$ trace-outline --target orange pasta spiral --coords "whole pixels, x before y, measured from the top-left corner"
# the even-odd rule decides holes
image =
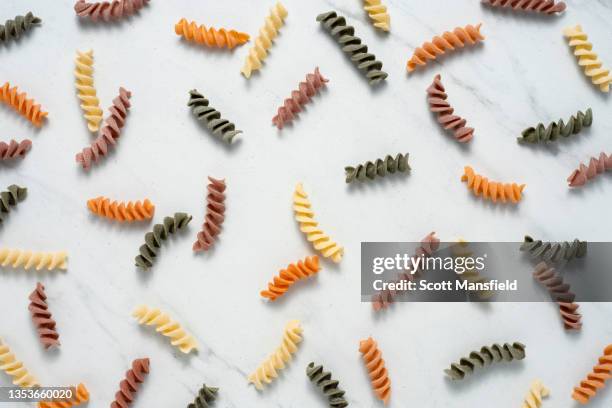
[[[377,343],[371,336],[368,339],[360,341],[359,350],[362,354],[363,359],[369,374],[373,389],[377,397],[387,405],[391,395],[391,384],[382,354],[377,345]]]
[[[289,264],[286,269],[281,269],[278,276],[274,276],[273,281],[268,284],[268,289],[260,292],[261,296],[274,301],[285,294],[290,287],[299,280],[307,278],[319,272],[320,270],[319,259],[317,255],[307,257],[303,260],[300,260],[296,263]]]
[[[58,400],[50,402],[41,402],[38,404],[38,408],[68,408],[76,406],[89,401],[89,393],[87,389],[84,384],[80,383],[75,389],[71,398],[67,399]]]
[[[175,26],[175,33],[183,37],[188,41],[212,48],[227,48],[232,49],[238,45],[246,43],[250,38],[248,34],[236,31],[237,30],[216,29],[212,27],[207,28],[205,25],[199,25],[194,21],[189,22],[183,17]]]
[[[18,87],[11,87],[9,82],[6,82],[0,89],[0,101],[12,107],[21,115],[37,127],[42,127],[42,120],[49,114],[42,110],[40,104],[36,104],[33,99],[28,99],[26,92],[18,92]]]
[[[570,286],[564,282],[562,277],[551,267],[544,262],[540,262],[536,267],[533,273],[534,279],[541,283],[549,292],[552,298],[559,305],[559,312],[562,318],[565,330],[578,330],[582,328],[581,315],[577,312],[579,305],[574,302],[575,298],[575,294],[570,291]]]
[[[481,23],[475,26],[471,25],[455,28],[452,32],[446,31],[440,36],[435,36],[430,42],[426,42],[420,47],[416,48],[412,56],[407,64],[408,73],[414,71],[417,67],[426,65],[429,60],[435,60],[440,55],[444,54],[449,51],[454,51],[455,49],[462,48],[467,44],[472,45],[484,40],[484,36],[480,33]]]
[[[221,231],[221,227],[225,218],[225,193],[226,185],[224,180],[208,177],[209,181],[205,220],[202,226],[202,230],[197,235],[197,239],[193,246],[193,251],[197,252],[209,250],[213,245]]]
[[[604,351],[604,355],[599,358],[598,363],[594,368],[592,372],[588,374],[587,378],[582,381],[579,386],[575,387],[572,394],[572,398],[582,404],[587,404],[591,397],[595,396],[599,389],[604,387],[606,380],[612,377],[612,344],[609,344]]]
[[[464,173],[461,178],[461,182],[467,182],[467,187],[477,196],[481,196],[485,199],[490,200],[495,203],[499,200],[504,203],[510,201],[516,204],[522,199],[522,192],[526,184],[519,185],[515,183],[504,183],[493,181],[491,181],[487,178],[477,174],[474,171],[470,166],[464,166]]]
[[[110,201],[110,199],[101,196],[94,199],[88,200],[87,205],[90,211],[99,216],[114,220],[121,222],[127,222],[148,220],[152,218],[154,213],[155,207],[148,198],[143,200],[145,201],[127,202]]]

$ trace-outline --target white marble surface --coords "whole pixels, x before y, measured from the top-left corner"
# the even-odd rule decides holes
[[[45,21],[18,44],[0,48],[0,77],[24,88],[50,111],[48,123],[38,132],[8,109],[0,108],[1,140],[31,138],[35,146],[23,163],[0,169],[0,187],[15,183],[29,187],[29,194],[0,229],[0,246],[45,250],[66,249],[70,255],[68,273],[40,274],[0,270],[0,334],[44,384],[86,383],[92,393],[91,407],[108,406],[132,358],[151,357],[151,373],[139,393],[135,407],[187,406],[202,382],[221,387],[219,407],[325,407],[325,402],[303,373],[312,359],[332,370],[354,407],[378,407],[357,350],[359,339],[375,335],[384,353],[393,384],[392,407],[519,406],[531,380],[539,377],[553,390],[548,406],[571,407],[571,388],[586,374],[612,336],[609,304],[583,304],[585,329],[579,334],[565,334],[552,304],[495,304],[485,309],[469,304],[401,304],[378,317],[359,298],[359,250],[361,241],[417,240],[433,229],[446,241],[461,236],[474,240],[520,241],[525,232],[548,239],[609,240],[612,223],[608,210],[612,192],[612,177],[606,176],[579,192],[569,191],[564,180],[579,162],[611,146],[610,101],[582,75],[561,33],[563,27],[581,22],[604,62],[612,66],[612,6],[606,1],[569,0],[565,15],[549,18],[489,10],[476,0],[444,1],[385,0],[392,18],[392,32],[386,36],[374,31],[358,0],[285,0],[290,15],[262,71],[247,82],[239,73],[248,45],[231,52],[205,50],[181,42],[172,29],[181,16],[219,27],[235,27],[255,36],[272,1],[154,1],[136,17],[115,25],[79,24],[69,1],[3,0],[0,8],[2,20],[31,9]],[[105,109],[122,85],[133,91],[133,108],[118,149],[87,175],[74,162],[74,154],[90,141],[73,88],[73,61],[76,48],[95,50],[97,92]],[[347,248],[340,267],[325,262],[321,274],[275,304],[265,304],[257,292],[284,265],[312,252],[292,218],[291,195],[297,181],[303,181],[324,229]],[[86,199],[100,195],[126,200],[148,197],[157,204],[156,221],[178,210],[195,215],[188,232],[164,246],[159,262],[149,273],[136,272],[132,261],[150,225],[119,226],[92,217],[86,209]],[[315,20],[316,14],[332,9],[346,15],[389,73],[387,84],[373,91]],[[494,369],[467,382],[450,385],[441,372],[451,362],[479,345],[516,340],[528,345],[528,358],[522,363]],[[414,47],[449,28],[483,21],[484,45],[450,56],[408,78],[404,66]],[[306,339],[290,367],[263,394],[248,385],[245,377],[278,344],[284,324],[293,317],[302,320]],[[203,217],[205,179],[208,174],[228,179],[228,210],[222,238],[212,253],[194,256],[190,247]],[[595,113],[594,127],[569,142],[548,149],[519,146],[514,139],[527,125],[564,118],[590,105]],[[139,327],[129,316],[138,303],[160,306],[185,325],[202,343],[199,355],[182,356],[163,338]],[[441,73],[453,104],[476,130],[474,141],[464,150],[438,128],[425,103],[425,90],[436,73]],[[308,71],[318,65],[331,83],[293,126],[280,133],[269,123],[277,107]],[[215,106],[244,131],[242,143],[229,150],[200,129],[186,107],[187,91],[197,86]],[[526,182],[525,198],[518,207],[491,206],[473,198],[458,179],[466,163],[494,179]],[[413,174],[354,189],[344,185],[343,166],[400,151],[409,151]],[[45,283],[62,342],[61,350],[44,352],[27,313],[28,295],[38,279]],[[612,395],[607,389],[590,406],[610,406]],[[8,376],[0,375],[0,385],[10,385]]]

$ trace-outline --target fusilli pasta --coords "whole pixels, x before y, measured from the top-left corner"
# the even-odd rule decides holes
[[[569,187],[579,187],[585,185],[590,180],[608,170],[612,169],[612,154],[608,155],[606,153],[602,152],[598,158],[591,157],[587,166],[582,163],[572,173],[567,179]]]
[[[491,181],[487,178],[477,174],[474,171],[470,166],[464,166],[464,173],[461,178],[461,182],[467,182],[467,186],[477,197],[481,197],[486,200],[490,200],[495,204],[499,199],[502,203],[511,202],[517,204],[522,198],[522,192],[526,184],[506,183]]]
[[[302,336],[303,330],[298,320],[291,320],[286,325],[284,329],[282,343],[271,355],[264,360],[248,378],[249,383],[253,383],[258,390],[262,390],[266,384],[269,384],[278,377],[278,370],[282,370],[292,360],[292,356],[298,349],[299,344],[302,340]]]
[[[583,68],[585,75],[589,77],[594,85],[598,86],[602,92],[609,92],[612,81],[612,76],[609,69],[603,67],[603,64],[596,53],[594,52],[592,43],[588,41],[588,35],[583,31],[581,25],[573,27],[569,27],[564,30],[564,36],[568,39],[570,47],[574,49],[574,54],[578,60],[579,66]]]
[[[88,2],[84,0],[78,0],[75,4],[74,9],[78,17],[87,18],[94,22],[101,20],[107,22],[112,20],[116,20],[133,15],[146,5],[151,0],[116,0],[96,2]]]
[[[39,25],[42,21],[41,19],[33,15],[32,12],[28,12],[25,16],[18,15],[13,19],[9,19],[5,21],[4,25],[0,24],[0,44],[6,42],[13,40],[17,40],[27,31],[34,27]]]
[[[559,305],[559,311],[564,323],[565,330],[578,330],[582,328],[581,315],[577,312],[579,305],[574,302],[575,298],[575,294],[571,292],[569,284],[565,284],[562,277],[556,273],[553,268],[548,266],[544,261],[537,265],[533,274],[535,280],[541,283],[549,292],[552,298]]]
[[[490,281],[490,280],[481,275],[475,267],[468,268],[462,273],[458,275],[461,280],[480,285]],[[452,246],[452,253],[454,257],[470,258],[474,255],[469,246],[468,242],[460,238],[457,243]],[[476,290],[478,291],[469,292],[482,300],[490,299],[494,294],[494,292],[490,290]]]
[[[91,212],[101,217],[121,222],[126,222],[149,220],[154,216],[155,207],[148,198],[143,200],[145,201],[127,202],[110,201],[112,200],[101,196],[87,201],[87,206]]]
[[[566,241],[562,242],[544,242],[540,240],[536,240],[530,236],[526,235],[520,247],[520,251],[528,252],[534,259],[540,259],[544,261],[556,263],[562,261],[569,261],[575,258],[581,258],[587,255],[587,242],[574,239],[571,243]]]
[[[161,247],[162,241],[167,240],[170,234],[177,232],[187,226],[192,219],[192,216],[185,213],[176,212],[173,217],[165,217],[162,224],[155,224],[152,231],[145,234],[145,242],[139,249],[140,254],[135,257],[135,265],[140,268],[147,270],[152,267],[158,255],[158,252]]]
[[[213,135],[220,137],[224,141],[230,144],[233,142],[234,137],[243,131],[235,129],[235,124],[221,117],[221,113],[209,105],[209,101],[200,93],[195,88],[189,92],[190,98],[187,105],[191,108],[193,113],[198,120],[204,122]]]
[[[300,229],[306,236],[307,240],[312,243],[314,249],[320,252],[325,258],[329,258],[338,264],[341,260],[344,253],[344,248],[335,242],[319,228],[318,223],[314,218],[314,212],[309,199],[303,188],[302,183],[298,183],[294,192],[293,199],[293,207],[296,221],[299,223]]]
[[[0,369],[13,378],[13,384],[23,388],[29,388],[36,387],[40,385],[38,381],[16,357],[7,344],[0,338]]]
[[[251,77],[252,72],[261,69],[263,60],[267,59],[268,51],[272,45],[275,38],[278,36],[280,28],[284,25],[284,21],[288,14],[284,6],[279,1],[270,9],[270,14],[266,17],[264,26],[260,30],[258,35],[255,39],[255,43],[249,51],[241,72],[247,79]]]
[[[18,158],[24,158],[31,148],[32,144],[31,140],[27,139],[18,142],[12,139],[8,143],[0,141],[0,161],[10,160]]]
[[[49,310],[47,302],[47,296],[45,292],[45,287],[39,282],[38,282],[35,289],[29,296],[30,303],[28,308],[31,314],[32,320],[36,327],[41,342],[45,349],[48,349],[53,346],[58,347],[60,346],[59,337],[56,327],[56,321],[52,318],[52,314]]]
[[[376,396],[386,404],[388,403],[391,395],[391,384],[382,354],[375,340],[370,337],[367,339],[360,341],[359,350],[362,354],[363,359],[371,381],[372,387]]]
[[[333,11],[317,15],[317,19],[338,43],[343,51],[348,55],[355,66],[364,73],[370,85],[374,85],[386,79],[388,74],[382,70],[383,63],[377,60],[375,55],[368,52],[368,47],[362,43],[361,39],[355,36],[355,30],[353,26],[347,25],[346,18]]]
[[[475,26],[471,25],[455,28],[452,32],[446,31],[440,36],[435,36],[430,42],[426,42],[420,47],[416,48],[412,56],[407,63],[407,68],[408,72],[412,72],[419,66],[425,66],[429,61],[437,59],[437,57],[447,52],[456,50],[465,47],[466,44],[475,45],[486,38],[480,32],[482,23]]]
[[[364,0],[364,9],[368,14],[374,26],[379,29],[388,32],[390,29],[390,17],[387,11],[387,7],[379,0]]]
[[[430,111],[437,115],[439,124],[446,130],[452,130],[457,141],[463,143],[468,142],[473,139],[474,129],[466,126],[467,120],[454,114],[454,109],[447,100],[448,96],[441,81],[441,75],[436,75],[432,84],[428,87],[427,92],[428,96],[427,100]]]
[[[540,408],[543,402],[543,398],[548,397],[551,392],[544,386],[540,380],[535,380],[531,383],[529,391],[522,404],[521,408]]]
[[[277,115],[273,117],[272,122],[278,129],[282,129],[286,123],[292,122],[298,113],[302,111],[302,105],[303,105],[311,101],[312,96],[318,93],[320,88],[324,87],[326,82],[330,81],[323,77],[318,68],[316,66],[314,73],[307,74],[305,81],[299,83],[298,87],[299,88],[291,92],[291,96],[284,101],[283,106],[278,108]]]
[[[150,362],[149,358],[143,358],[141,359],[135,359],[132,363],[131,369],[127,370],[124,379],[120,382],[119,389],[115,395],[115,400],[111,403],[110,408],[127,408],[134,401],[139,385],[144,382],[145,377],[149,372],[150,366]]]
[[[89,401],[89,392],[84,384],[80,383],[78,386],[74,387],[74,391],[72,397],[70,398],[52,401],[50,402],[41,402],[38,404],[38,408],[68,408],[80,405],[88,401]]]
[[[175,34],[182,36],[186,41],[193,42],[211,48],[227,48],[232,49],[238,45],[246,43],[250,38],[248,34],[232,30],[226,30],[225,28],[217,29],[203,25],[199,25],[194,21],[189,22],[184,18],[182,18],[175,26]]]
[[[531,11],[551,15],[562,12],[566,9],[566,5],[563,1],[555,2],[555,0],[482,0],[482,3],[493,7],[508,8],[515,10]]]
[[[5,267],[9,266],[13,268],[22,268],[26,270],[33,268],[38,271],[44,269],[51,270],[58,269],[67,270],[67,254],[64,252],[35,252],[24,250],[0,248],[0,266]]]
[[[373,180],[379,177],[384,177],[388,174],[401,173],[407,173],[412,169],[408,163],[409,154],[398,153],[395,157],[388,155],[383,159],[378,159],[374,162],[368,161],[355,167],[349,166],[345,167],[345,179],[346,183],[350,183],[354,181],[359,181],[363,182],[369,180]]]
[[[155,326],[158,333],[170,338],[172,346],[176,347],[182,352],[187,354],[193,350],[197,350],[198,344],[195,338],[190,334],[186,332],[182,326],[167,314],[156,308],[151,308],[145,305],[140,305],[133,311],[132,316],[136,318],[140,325]]]
[[[11,87],[9,82],[5,82],[0,89],[0,101],[8,105],[29,121],[36,127],[41,127],[43,119],[49,114],[41,109],[41,105],[36,103],[32,98],[28,99],[26,92],[19,92],[17,86]]]
[[[343,408],[349,406],[348,402],[344,397],[345,391],[339,388],[339,380],[332,380],[332,374],[329,372],[324,370],[323,366],[317,365],[313,362],[310,362],[306,369],[306,374],[312,383],[320,389],[329,402],[329,407],[334,408]]]
[[[221,179],[216,179],[208,176],[209,183],[207,187],[208,193],[205,220],[202,225],[202,229],[198,232],[196,241],[194,243],[192,248],[194,252],[207,251],[214,245],[221,231],[222,225],[225,219],[225,201],[226,197],[225,193],[226,187],[225,180]]]
[[[203,384],[198,393],[193,403],[190,403],[187,408],[207,408],[212,406],[217,397],[218,389],[217,387],[209,387],[205,384]]]
[[[271,301],[274,301],[285,294],[291,286],[298,281],[314,275],[320,271],[319,259],[317,255],[307,257],[303,260],[300,260],[296,263],[290,263],[286,269],[281,269],[278,275],[273,277],[273,281],[268,284],[268,289],[260,292],[261,296],[267,298]]]
[[[567,124],[561,119],[557,122],[552,122],[546,127],[541,122],[537,126],[525,129],[517,140],[520,142],[533,143],[531,144],[557,141],[561,137],[566,138],[572,135],[578,134],[583,128],[590,127],[593,121],[593,117],[591,108],[588,108],[585,113],[578,111],[576,115],[571,116]]]
[[[468,357],[461,358],[458,363],[452,363],[450,369],[445,370],[446,375],[453,380],[461,380],[471,373],[477,368],[484,368],[495,362],[510,362],[516,360],[522,360],[526,357],[525,346],[518,342],[512,344],[506,343],[504,345],[494,344],[491,346],[483,346],[480,350],[471,352]]]
[[[575,387],[572,394],[572,398],[582,404],[587,404],[591,398],[595,396],[599,390],[605,386],[605,381],[612,377],[612,344],[609,344],[604,350],[603,355],[598,360],[598,364],[594,366],[592,372],[588,374],[586,378],[580,382],[579,386]]]
[[[10,185],[6,191],[0,192],[0,226],[9,213],[12,207],[16,206],[20,202],[24,201],[27,195],[27,188],[21,187],[17,185]]]
[[[94,83],[93,74],[94,71],[93,66],[94,61],[93,50],[89,50],[85,52],[77,51],[77,56],[75,60],[75,76],[76,80],[75,84],[78,97],[81,102],[80,106],[83,112],[88,125],[88,129],[92,132],[98,132],[100,123],[103,118],[103,112],[99,105],[99,101]]]

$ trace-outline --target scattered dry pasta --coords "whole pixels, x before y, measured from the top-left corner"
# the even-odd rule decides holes
[[[386,404],[388,403],[391,395],[391,384],[382,354],[375,340],[370,337],[367,339],[360,341],[359,350],[362,354],[363,359],[371,381],[372,387],[376,396]]]
[[[50,270],[58,269],[65,270],[67,269],[67,256],[66,252],[34,252],[26,250],[0,248],[0,266],[4,267],[21,268],[28,270],[33,268],[38,271],[43,269]]]
[[[78,97],[81,102],[80,106],[83,112],[88,125],[88,129],[92,132],[98,132],[100,123],[103,118],[103,114],[94,84],[93,73],[94,70],[93,65],[94,61],[93,50],[89,50],[85,52],[77,51],[77,56],[75,60],[75,76],[76,80],[75,84]]]
[[[494,344],[491,346],[484,346],[478,351],[472,351],[468,357],[461,358],[458,363],[453,363],[450,368],[445,370],[446,375],[453,380],[462,380],[468,375],[473,373],[476,368],[484,368],[495,362],[510,362],[516,360],[522,360],[526,357],[525,345],[516,342],[512,344],[506,343],[504,345]]]
[[[594,85],[598,86],[602,92],[609,92],[612,81],[612,76],[609,69],[603,67],[603,64],[596,53],[594,52],[592,43],[588,41],[588,35],[583,31],[581,25],[573,27],[569,27],[564,30],[564,36],[568,39],[570,47],[574,49],[574,55],[577,57],[579,66],[583,68],[585,75],[589,77]]]
[[[599,390],[605,386],[605,381],[612,377],[612,344],[609,344],[604,351],[604,355],[598,359],[598,364],[594,366],[592,371],[585,379],[580,382],[579,386],[575,387],[572,394],[572,398],[582,404],[587,404],[591,398],[595,396]]]
[[[453,131],[455,139],[459,142],[464,143],[468,142],[473,139],[474,129],[466,126],[467,120],[454,114],[454,109],[447,100],[448,96],[441,81],[441,75],[436,75],[432,84],[428,87],[427,92],[428,96],[427,100],[430,111],[436,114],[438,118],[438,122],[444,129]]]
[[[75,4],[74,9],[78,17],[87,18],[94,22],[101,20],[105,22],[116,20],[133,15],[146,5],[151,0],[115,0],[96,2],[88,2],[84,0],[78,0]]]
[[[175,24],[175,33],[190,42],[194,42],[203,46],[211,48],[227,48],[232,49],[247,42],[250,38],[248,34],[236,31],[237,30],[216,29],[212,27],[207,28],[205,25],[199,25],[194,21],[188,22],[184,17],[179,22]]]
[[[282,343],[276,350],[259,365],[253,373],[248,376],[248,381],[253,384],[258,390],[262,390],[266,384],[269,384],[278,377],[278,370],[284,369],[288,363],[292,360],[292,356],[298,349],[299,344],[302,340],[302,336],[303,330],[298,320],[291,320],[286,325],[284,329]]]
[[[282,296],[288,291],[288,289],[298,281],[312,276],[316,274],[320,271],[319,259],[317,255],[307,257],[303,260],[300,260],[296,263],[290,263],[286,269],[281,269],[278,275],[273,277],[273,281],[268,284],[268,289],[260,292],[261,296],[273,301]]]
[[[1,338],[0,340],[0,369],[13,378],[13,384],[23,388],[27,388],[36,387],[40,385],[36,378],[25,368],[22,362],[17,359],[15,355]]]
[[[155,207],[148,198],[143,201],[130,202],[123,202],[113,201],[100,195],[98,198],[87,200],[87,206],[91,212],[101,217],[121,222],[126,222],[149,220],[154,216]]]
[[[57,400],[49,402],[41,402],[38,404],[38,408],[67,408],[77,406],[89,401],[89,392],[84,384],[80,383],[78,386],[74,387],[74,391],[71,398]]]
[[[154,224],[152,231],[145,233],[145,242],[139,249],[139,254],[135,258],[135,265],[143,270],[147,270],[152,267],[157,257],[163,241],[167,240],[171,234],[173,234],[181,230],[187,226],[192,219],[191,215],[184,213],[176,212],[173,217],[166,216],[161,224]]]
[[[508,8],[515,10],[530,11],[551,15],[563,12],[566,8],[566,4],[562,1],[555,3],[555,0],[482,0],[482,3],[493,7]]]
[[[368,14],[374,26],[377,28],[388,32],[390,29],[390,17],[387,11],[387,7],[379,0],[364,0],[364,9]]]
[[[548,397],[551,392],[544,386],[540,380],[535,380],[531,383],[529,391],[522,404],[521,408],[540,408],[543,402],[543,398]]]
[[[588,181],[612,168],[612,154],[608,155],[606,153],[602,152],[598,158],[592,157],[590,158],[588,166],[581,163],[578,168],[574,170],[567,180],[569,187],[579,187],[585,185]]]
[[[13,139],[11,139],[8,143],[0,141],[0,161],[10,160],[14,159],[19,158],[23,159],[28,152],[31,148],[32,144],[31,140],[27,139],[18,142]]]
[[[149,358],[143,358],[139,359],[135,359],[132,363],[131,369],[127,370],[124,378],[120,383],[119,389],[115,395],[115,400],[111,403],[110,408],[127,408],[134,401],[139,385],[144,382],[145,377],[149,373],[150,363]]]
[[[174,320],[167,314],[156,308],[151,308],[145,305],[140,305],[133,311],[132,316],[137,319],[139,324],[149,326],[155,326],[157,332],[171,339],[171,344],[176,347],[182,352],[186,354],[198,348],[198,344],[195,338],[184,330],[180,324]]]
[[[43,119],[49,114],[41,109],[41,105],[36,103],[32,98],[28,99],[26,92],[19,92],[17,87],[11,87],[9,82],[5,82],[0,89],[0,101],[8,105],[29,121],[36,127],[41,127]]]
[[[350,183],[354,181],[358,181],[362,182],[375,179],[378,177],[385,177],[389,174],[400,173],[408,173],[411,169],[411,168],[408,162],[409,154],[398,153],[395,157],[388,155],[383,159],[376,159],[374,162],[370,161],[354,166],[345,166],[345,182]]]
[[[39,25],[42,21],[41,19],[33,15],[32,12],[28,12],[25,16],[19,15],[12,19],[6,20],[4,24],[0,24],[0,44],[13,40],[17,40],[27,31],[34,27]]]
[[[235,124],[226,119],[222,118],[220,112],[209,105],[209,100],[207,99],[195,89],[193,89],[189,92],[190,96],[187,106],[191,108],[193,114],[199,121],[204,122],[213,135],[217,136],[227,143],[231,145],[235,136],[243,132],[236,129]]]
[[[504,183],[493,181],[491,181],[487,178],[477,174],[474,171],[470,166],[464,166],[464,173],[461,178],[461,182],[467,182],[467,186],[477,197],[481,197],[486,200],[490,200],[495,204],[499,199],[502,203],[511,202],[517,204],[522,198],[522,192],[526,184],[519,185],[515,183]]]

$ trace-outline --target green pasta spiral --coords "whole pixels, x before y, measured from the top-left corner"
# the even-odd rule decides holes
[[[235,136],[243,132],[236,129],[234,123],[231,122],[221,117],[221,113],[209,105],[209,101],[200,93],[194,89],[189,92],[190,98],[188,102],[188,106],[191,107],[193,113],[199,121],[205,122],[206,126],[214,135],[219,137],[224,141],[231,144]]]
[[[32,27],[40,24],[42,21],[41,19],[35,16],[29,11],[25,16],[18,15],[13,19],[6,20],[4,25],[0,24],[0,43],[6,42],[19,39],[24,32],[27,31]]]
[[[217,393],[220,388],[206,386],[206,384],[203,384],[199,391],[197,396],[194,401],[194,402],[189,404],[187,408],[206,408],[211,407],[217,397]]]
[[[25,199],[27,194],[27,188],[21,187],[16,185],[12,185],[7,187],[7,191],[0,192],[0,223],[2,223],[5,218],[10,211],[10,207],[14,206]]]
[[[452,380],[461,380],[471,373],[477,368],[483,368],[488,366],[495,362],[510,362],[516,360],[523,360],[526,355],[525,350],[526,346],[518,342],[512,344],[506,343],[504,345],[494,344],[491,346],[484,346],[478,351],[471,352],[468,357],[461,358],[459,362],[451,364],[450,369],[446,369],[445,372]]]
[[[312,383],[321,389],[325,397],[327,397],[329,401],[329,406],[333,408],[343,408],[349,405],[344,397],[345,391],[339,388],[339,381],[333,380],[330,372],[324,370],[321,365],[317,365],[313,362],[310,362],[306,369],[306,374]]]
[[[526,235],[523,242],[520,247],[520,251],[527,252],[535,259],[540,259],[546,262],[558,263],[563,260],[568,261],[586,256],[587,252],[587,242],[575,239],[571,242],[564,241],[562,242],[547,242],[535,239],[530,236]]]
[[[548,125],[548,127],[541,123],[535,127],[531,127],[522,131],[522,136],[517,139],[520,142],[533,144],[558,141],[557,140],[561,137],[565,138],[578,133],[585,127],[590,127],[593,121],[593,116],[592,109],[588,108],[585,113],[578,111],[576,115],[571,116],[566,125],[562,119],[557,122],[553,122]]]
[[[142,245],[139,250],[140,254],[134,258],[136,266],[146,270],[153,266],[154,262],[157,257],[157,253],[161,247],[162,241],[167,240],[170,234],[172,234],[184,228],[192,220],[192,216],[185,213],[178,212],[172,217],[165,217],[162,224],[155,224],[152,232],[145,233],[145,244]]]
[[[356,180],[360,181],[373,180],[378,177],[384,177],[388,174],[393,174],[397,172],[407,172],[411,170],[411,168],[408,163],[409,153],[403,154],[399,153],[394,157],[388,155],[383,159],[378,159],[374,162],[368,160],[365,164],[360,164],[355,167],[349,166],[345,167],[345,171],[346,183],[350,183]]]

